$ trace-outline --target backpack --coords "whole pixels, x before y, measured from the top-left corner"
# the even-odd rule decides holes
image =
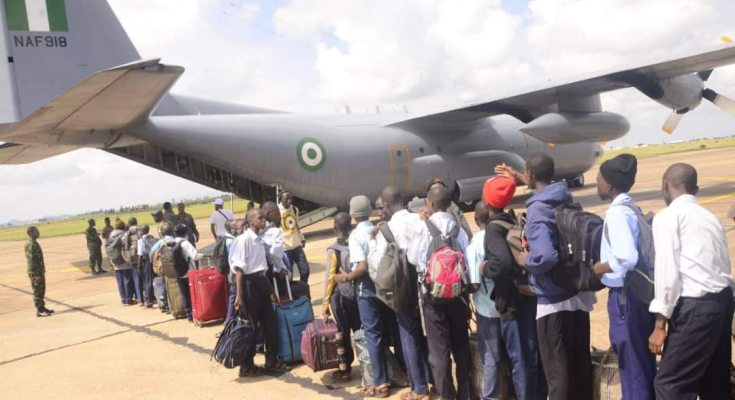
[[[624,280],[622,303],[626,302],[627,291],[630,291],[647,306],[649,306],[654,297],[654,277],[655,255],[652,226],[653,214],[643,215],[641,209],[629,202],[625,202],[618,205],[627,207],[635,213],[638,221],[639,235],[638,261],[634,269],[626,273]],[[605,224],[604,232],[605,240],[610,244],[609,232]]]
[[[215,263],[215,266],[219,273],[223,275],[228,275],[230,271],[229,257],[229,253],[227,247],[227,241],[229,238],[225,236],[217,237],[217,238],[213,248],[213,255]]]
[[[231,319],[226,325],[212,352],[211,359],[215,360],[226,368],[231,369],[241,365],[246,359],[256,335],[250,321],[238,315],[237,317]]]
[[[400,248],[387,222],[380,227],[380,231],[388,244],[387,251],[379,261],[374,282],[378,299],[394,311],[412,315],[418,307],[418,277],[415,267],[408,262],[406,251]]]
[[[188,262],[185,260],[181,246],[184,241],[170,241],[162,246],[160,250],[161,268],[163,276],[170,278],[182,278],[188,271]]]
[[[157,239],[151,235],[150,235],[143,239],[143,253],[142,257],[144,262],[152,263],[153,260],[151,260],[150,254],[153,246],[157,243],[159,239]]]
[[[569,203],[560,205],[556,209],[555,217],[557,228],[557,247],[559,262],[552,270],[552,278],[556,284],[566,289],[582,291],[599,291],[605,287],[597,278],[591,268],[600,260],[600,251],[604,220],[595,214],[584,211],[579,203]]]
[[[515,224],[500,220],[494,220],[489,223],[494,224],[502,227],[507,230],[506,241],[513,258],[514,262],[513,274],[511,278],[520,293],[525,296],[531,297],[535,297],[536,295],[529,283],[529,278],[527,270],[519,267],[515,262],[516,255],[527,250],[527,244],[525,232],[526,218],[526,213],[521,213],[517,218],[511,209],[510,213],[516,220]]]
[[[105,249],[109,259],[112,264],[118,266],[125,264],[126,262],[122,255],[123,245],[123,235],[122,234],[112,237],[106,242]]]
[[[129,229],[124,235],[122,240],[123,244],[121,254],[122,252],[122,257],[126,262],[130,263],[134,261],[134,257],[137,253],[137,243],[141,236],[136,226],[136,229]]]
[[[349,257],[349,246],[336,243],[331,246],[327,249],[333,251],[337,258],[338,266],[338,270],[341,269],[348,273],[351,272]],[[357,300],[356,282],[352,281],[350,282],[338,282],[337,287],[342,297],[353,301]],[[328,262],[330,259],[328,256]]]
[[[463,296],[467,291],[468,284],[466,264],[463,253],[458,247],[457,242],[460,226],[455,223],[447,238],[443,237],[440,230],[427,218],[426,223],[432,239],[429,245],[429,259],[423,280],[428,290],[429,298],[435,302],[448,301]]]

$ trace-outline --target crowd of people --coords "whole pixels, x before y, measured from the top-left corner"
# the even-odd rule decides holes
[[[545,153],[528,157],[524,175],[505,165],[495,167],[496,176],[485,183],[474,221],[480,231],[472,235],[469,224],[453,202],[453,192],[441,179],[430,183],[426,198],[407,201],[399,189],[386,186],[377,202],[360,195],[351,199],[349,213],[342,212],[333,217],[337,241],[328,248],[323,314],[333,316],[342,334],[348,369],[333,372],[333,380],[349,381],[354,353],[350,335],[360,329],[364,331],[374,385],[363,389],[367,397],[388,397],[392,391],[385,349],[391,343],[402,358],[411,388],[402,400],[454,399],[467,400],[471,397],[471,319],[475,319],[477,350],[483,365],[481,399],[498,399],[504,353],[517,399],[592,399],[593,383],[590,353],[590,313],[597,301],[595,292],[570,289],[557,281],[560,256],[556,209],[574,202],[565,182],[554,182],[554,160]],[[591,267],[595,277],[608,291],[609,338],[619,362],[623,399],[730,399],[731,327],[734,309],[733,281],[725,230],[717,218],[697,203],[697,172],[692,166],[680,163],[670,166],[662,177],[662,194],[667,206],[650,225],[629,193],[635,184],[637,159],[625,153],[602,164],[597,177],[598,197],[609,203],[597,262]],[[286,275],[297,268],[302,282],[308,282],[309,269],[292,194],[283,192],[277,204],[270,202],[249,209],[245,219],[235,219],[219,199],[210,218],[212,234],[226,243],[229,265],[230,301],[227,320],[243,314],[262,330],[265,364],[262,368],[254,364],[257,343],[253,342],[239,371],[241,377],[256,377],[270,371],[287,371],[290,367],[278,359],[277,321],[271,303],[280,303],[270,277]],[[111,224],[107,218],[101,235],[108,247],[119,240],[134,255],[112,260],[122,304],[152,307],[156,302],[163,313],[168,311],[165,295],[161,298],[151,261],[166,242],[179,242],[191,270],[202,256],[195,247],[200,235],[182,203],[174,214],[169,203],[153,216],[158,225],[158,238],[153,237],[148,226],[137,227],[136,218]],[[30,227],[26,252],[38,316],[50,315],[43,302],[43,256],[37,242],[38,228]],[[417,277],[388,302],[380,284],[386,260],[410,267],[408,275]],[[518,185],[526,185],[535,192],[527,201],[521,249],[507,242],[519,219],[509,207]],[[101,272],[101,240],[91,219],[87,235],[92,273]],[[632,287],[633,276],[647,271],[652,274],[652,299],[642,299]],[[178,281],[188,319],[192,320],[187,276]],[[370,222],[376,209],[380,221]],[[735,219],[735,205],[728,216]]]

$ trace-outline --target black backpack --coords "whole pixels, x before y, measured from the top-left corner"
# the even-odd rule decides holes
[[[586,291],[599,291],[605,287],[596,277],[592,268],[600,259],[600,249],[603,232],[604,220],[595,214],[584,211],[579,203],[569,203],[560,205],[556,209],[555,217],[557,228],[557,247],[559,262],[552,270],[552,278],[557,285],[571,290]]]
[[[346,273],[351,272],[351,266],[349,260],[349,246],[336,243],[328,248],[336,257],[337,261],[337,272],[340,268]],[[357,300],[356,282],[352,281],[347,282],[338,282],[337,287],[342,297],[353,301]],[[328,256],[328,263],[332,259]]]
[[[213,350],[211,357],[226,368],[231,369],[241,365],[246,359],[255,336],[255,333],[250,321],[239,316],[227,323]]]
[[[387,223],[380,226],[380,231],[388,244],[387,250],[380,261],[374,279],[377,297],[392,310],[410,315],[414,314],[418,306],[418,276],[415,267],[410,264],[407,259],[406,251],[399,247],[392,232]]]
[[[219,273],[223,275],[228,275],[230,271],[229,257],[229,253],[227,247],[227,241],[228,237],[223,236],[217,238],[215,244],[213,248],[213,257],[215,262],[215,266]]]
[[[625,302],[627,297],[627,292],[630,291],[637,297],[648,307],[655,296],[654,288],[655,247],[653,241],[652,223],[653,217],[652,212],[644,216],[640,208],[627,201],[618,205],[627,207],[633,211],[637,216],[639,231],[638,261],[634,269],[625,274],[623,295],[621,302]],[[609,233],[606,225],[604,231],[605,240],[610,243]]]

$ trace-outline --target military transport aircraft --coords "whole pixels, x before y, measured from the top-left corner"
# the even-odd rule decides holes
[[[163,64],[158,60],[142,60],[109,5],[104,0],[4,0],[7,45],[17,120],[0,133],[0,164],[25,164],[81,148],[97,148],[192,181],[260,202],[274,198],[279,187],[292,191],[301,210],[329,206],[344,207],[353,195],[365,194],[374,199],[388,183],[404,189],[406,195],[424,195],[426,184],[437,176],[454,186],[457,201],[470,202],[480,198],[482,183],[493,174],[493,166],[504,162],[522,171],[524,155],[545,151],[556,160],[558,178],[579,186],[584,185],[583,175],[602,154],[601,142],[617,139],[627,134],[630,124],[622,115],[602,111],[600,93],[632,87],[673,111],[663,129],[672,132],[683,114],[696,108],[704,98],[731,114],[735,114],[735,103],[704,86],[714,68],[735,62],[735,45],[726,45],[554,83],[474,100],[446,109],[420,113],[394,114],[301,115],[168,93],[185,68]],[[503,114],[514,118],[491,119]]]

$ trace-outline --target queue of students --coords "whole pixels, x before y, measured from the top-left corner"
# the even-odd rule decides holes
[[[595,293],[568,289],[555,282],[554,271],[559,264],[555,208],[574,202],[564,182],[554,183],[554,159],[544,154],[528,157],[525,175],[503,165],[496,168],[497,176],[484,184],[482,201],[476,208],[475,221],[480,230],[470,242],[449,209],[453,193],[442,185],[433,185],[419,214],[406,211],[400,190],[389,187],[381,194],[381,221],[376,227],[369,221],[370,203],[364,195],[352,198],[350,212],[357,225],[346,240],[343,226],[338,244],[349,245],[349,263],[340,262],[341,273],[328,273],[328,291],[334,297],[339,285],[354,283],[358,289],[357,308],[346,309],[332,300],[331,311],[344,331],[356,329],[342,321],[359,318],[367,338],[375,386],[365,390],[368,396],[387,397],[391,390],[384,368],[385,324],[397,321],[411,390],[403,400],[430,399],[432,385],[441,399],[470,399],[469,293],[476,307],[478,350],[485,365],[481,399],[499,399],[500,354],[506,351],[517,399],[591,399],[593,390],[590,354],[590,313],[597,301]],[[599,260],[592,269],[597,277],[608,289],[609,339],[618,358],[623,399],[727,399],[730,392],[730,331],[733,313],[733,280],[724,229],[716,217],[696,203],[697,177],[695,168],[685,164],[673,164],[663,176],[662,190],[667,206],[654,220],[652,229],[628,192],[635,184],[638,160],[626,153],[602,164],[597,178],[599,197],[611,203],[606,215]],[[401,249],[419,276],[420,309],[416,313],[386,312],[385,305],[377,299],[369,271],[377,268],[390,243]],[[456,297],[438,302],[427,282],[436,251],[447,251],[442,242],[463,252],[469,286]],[[512,251],[506,239],[516,221],[513,213],[506,210],[518,184],[528,185],[535,193],[528,199],[525,232],[527,250]],[[653,299],[641,299],[629,286],[633,274],[653,275]],[[649,255],[655,252],[655,262],[648,266]],[[660,365],[656,367],[656,355],[663,354]]]
[[[443,184],[432,184],[421,209],[414,213],[405,208],[406,200],[399,189],[387,187],[379,197],[380,223],[371,223],[372,203],[365,195],[352,198],[349,213],[335,216],[337,243],[329,248],[324,314],[333,314],[342,333],[348,361],[354,360],[349,334],[361,328],[365,335],[374,385],[365,389],[366,397],[389,397],[391,386],[384,349],[391,342],[404,362],[411,389],[402,400],[429,400],[434,392],[442,399],[469,400],[471,368],[470,319],[476,317],[478,351],[484,365],[481,398],[498,399],[502,352],[506,353],[517,399],[592,399],[593,383],[590,355],[590,314],[597,300],[594,292],[572,290],[555,282],[554,273],[560,261],[555,210],[574,201],[564,182],[554,182],[554,160],[546,154],[529,156],[524,175],[504,165],[496,167],[496,177],[486,182],[474,218],[481,231],[470,238],[452,210],[452,191]],[[730,331],[734,309],[730,259],[724,229],[715,216],[697,204],[697,173],[688,164],[672,164],[663,176],[662,191],[667,207],[654,218],[652,229],[629,193],[635,183],[637,159],[626,153],[602,164],[597,178],[598,196],[611,204],[606,213],[599,262],[592,267],[595,275],[608,289],[609,339],[618,358],[623,399],[726,399],[730,390]],[[287,371],[289,367],[279,361],[275,316],[271,304],[280,302],[266,273],[277,274],[289,267],[282,263],[284,251],[291,254],[305,282],[309,272],[290,194],[285,192],[279,205],[270,202],[248,212],[246,220],[232,220],[226,215],[218,235],[225,236],[229,256],[231,293],[229,318],[243,312],[263,331],[266,361],[263,369],[254,365],[255,342],[239,372],[241,377],[257,377],[268,371]],[[146,226],[138,230],[136,267],[140,266],[140,290],[125,265],[114,264],[124,305],[134,296],[149,305],[161,299],[152,299],[153,274],[148,269],[155,252],[166,240],[188,241],[187,225],[172,227],[164,223],[160,242],[153,244]],[[417,275],[416,306],[393,311],[380,296],[373,278],[387,254],[401,253]],[[517,220],[513,211],[507,210],[518,184],[526,185],[535,192],[526,202],[525,246],[518,250],[506,241]],[[642,299],[629,289],[631,276],[641,272],[653,277],[653,299]],[[192,243],[184,248],[191,268],[201,256]],[[191,306],[182,280],[180,284],[187,312],[191,321]],[[120,221],[109,237],[128,235]],[[334,379],[351,380],[350,370],[335,372]],[[470,296],[474,299],[476,316],[471,315]],[[285,214],[288,229],[281,228]],[[656,355],[663,355],[657,369]]]

